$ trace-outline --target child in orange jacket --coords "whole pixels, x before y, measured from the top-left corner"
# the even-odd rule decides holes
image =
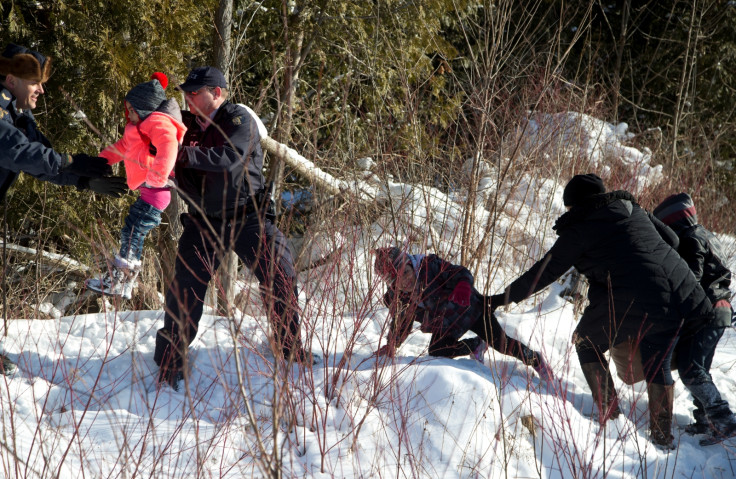
[[[119,254],[115,256],[108,270],[99,278],[90,279],[86,283],[88,288],[103,294],[131,299],[135,281],[140,270],[144,239],[149,232],[161,223],[161,214],[170,202],[171,196],[167,183],[173,169],[186,128],[182,122],[181,111],[175,99],[166,99],[165,90],[169,80],[163,73],[157,72],[152,75],[152,80],[135,86],[125,97],[125,107],[127,122],[122,139],[101,151],[100,156],[108,159],[110,165],[124,160],[128,185],[131,189],[140,191],[140,196],[131,207],[121,232],[121,245]]]

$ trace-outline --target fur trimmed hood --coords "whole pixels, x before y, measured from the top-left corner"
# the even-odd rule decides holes
[[[48,81],[51,73],[51,59],[44,56],[38,52],[10,43],[5,49],[0,57],[0,76],[4,76],[9,74],[22,79],[31,81],[44,83]]]

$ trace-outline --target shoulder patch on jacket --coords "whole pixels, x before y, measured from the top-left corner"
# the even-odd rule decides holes
[[[2,108],[0,108],[0,120],[4,119],[5,117],[9,115],[9,112],[6,110]]]
[[[2,99],[8,101],[12,99],[3,91],[1,97],[2,95]]]
[[[232,123],[237,126],[241,125],[243,123],[244,119],[244,117],[242,116],[237,116],[232,119]]]

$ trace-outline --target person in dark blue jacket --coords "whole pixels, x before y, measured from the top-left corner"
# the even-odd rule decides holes
[[[682,371],[681,379],[693,396],[695,422],[685,427],[687,434],[707,434],[701,441],[701,445],[710,445],[736,435],[736,417],[716,387],[709,373],[717,345],[726,328],[731,325],[733,313],[730,302],[731,270],[726,266],[725,255],[720,242],[714,234],[698,223],[697,212],[692,198],[686,192],[668,196],[652,213],[676,232],[679,238],[678,253],[687,263],[714,306],[714,319],[692,336],[680,339],[675,350],[675,360]]]
[[[222,72],[213,66],[194,68],[181,86],[191,111],[181,113],[187,130],[174,170],[177,189],[188,205],[188,212],[181,216],[183,231],[179,239],[174,278],[166,294],[164,326],[157,333],[154,360],[159,366],[159,384],[169,384],[175,391],[185,376],[188,346],[196,335],[203,308],[203,301],[208,283],[226,253],[232,249],[253,272],[259,281],[279,354],[286,360],[312,365],[312,356],[301,347],[298,310],[296,276],[291,254],[284,235],[274,224],[269,213],[270,198],[266,191],[260,135],[255,121],[246,109],[228,101],[227,82]]]
[[[72,155],[55,151],[48,140],[39,130],[32,113],[40,95],[44,94],[44,83],[48,80],[51,70],[51,60],[38,52],[11,43],[7,45],[0,57],[0,199],[3,203],[3,208],[7,210],[6,194],[22,171],[39,179],[60,185],[73,185],[79,188],[119,198],[127,188],[124,178],[110,177],[112,170],[105,159],[81,154]],[[0,374],[10,374],[17,368],[5,354],[0,354]]]
[[[618,399],[604,354],[612,347],[633,339],[639,346],[648,391],[650,419],[649,427],[651,440],[656,444],[668,448],[674,447],[671,431],[673,411],[674,387],[670,367],[673,350],[679,338],[693,335],[713,318],[713,308],[704,291],[684,261],[673,247],[679,242],[673,231],[637,204],[636,199],[626,191],[607,192],[600,177],[594,174],[575,175],[565,187],[563,200],[569,211],[558,218],[554,228],[559,237],[549,251],[526,272],[508,286],[504,294],[491,296],[492,308],[512,302],[516,303],[545,288],[574,266],[589,282],[588,303],[580,319],[573,338],[581,367],[599,411],[599,419],[602,424],[620,414]]]
[[[119,198],[126,188],[123,178],[114,177],[102,178],[113,173],[106,159],[82,154],[72,155],[55,151],[48,140],[39,130],[31,111],[36,107],[39,96],[44,93],[44,85],[50,74],[51,60],[37,52],[14,44],[8,44],[0,57],[0,138],[0,199],[4,199],[7,192],[22,171],[39,179],[62,185],[70,185]]]

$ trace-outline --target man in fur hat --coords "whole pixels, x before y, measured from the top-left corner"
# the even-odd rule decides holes
[[[39,179],[61,185],[72,185],[110,196],[120,197],[126,189],[125,178],[107,177],[113,173],[106,159],[82,154],[72,155],[55,151],[46,137],[39,131],[31,111],[36,107],[39,96],[44,93],[44,84],[49,78],[51,60],[37,52],[15,44],[8,44],[0,57],[0,200],[4,200],[7,192],[22,171]],[[10,374],[16,368],[6,355],[0,354],[0,374]]]
[[[36,107],[39,96],[44,93],[44,83],[49,79],[51,60],[37,52],[14,44],[9,44],[0,56],[0,137],[0,199],[3,199],[21,170],[39,179],[62,185],[74,185],[81,189],[88,189],[98,193],[119,197],[125,190],[125,181],[121,178],[103,178],[113,172],[106,159],[82,154],[71,155],[53,150],[48,140],[38,129],[31,111]]]

